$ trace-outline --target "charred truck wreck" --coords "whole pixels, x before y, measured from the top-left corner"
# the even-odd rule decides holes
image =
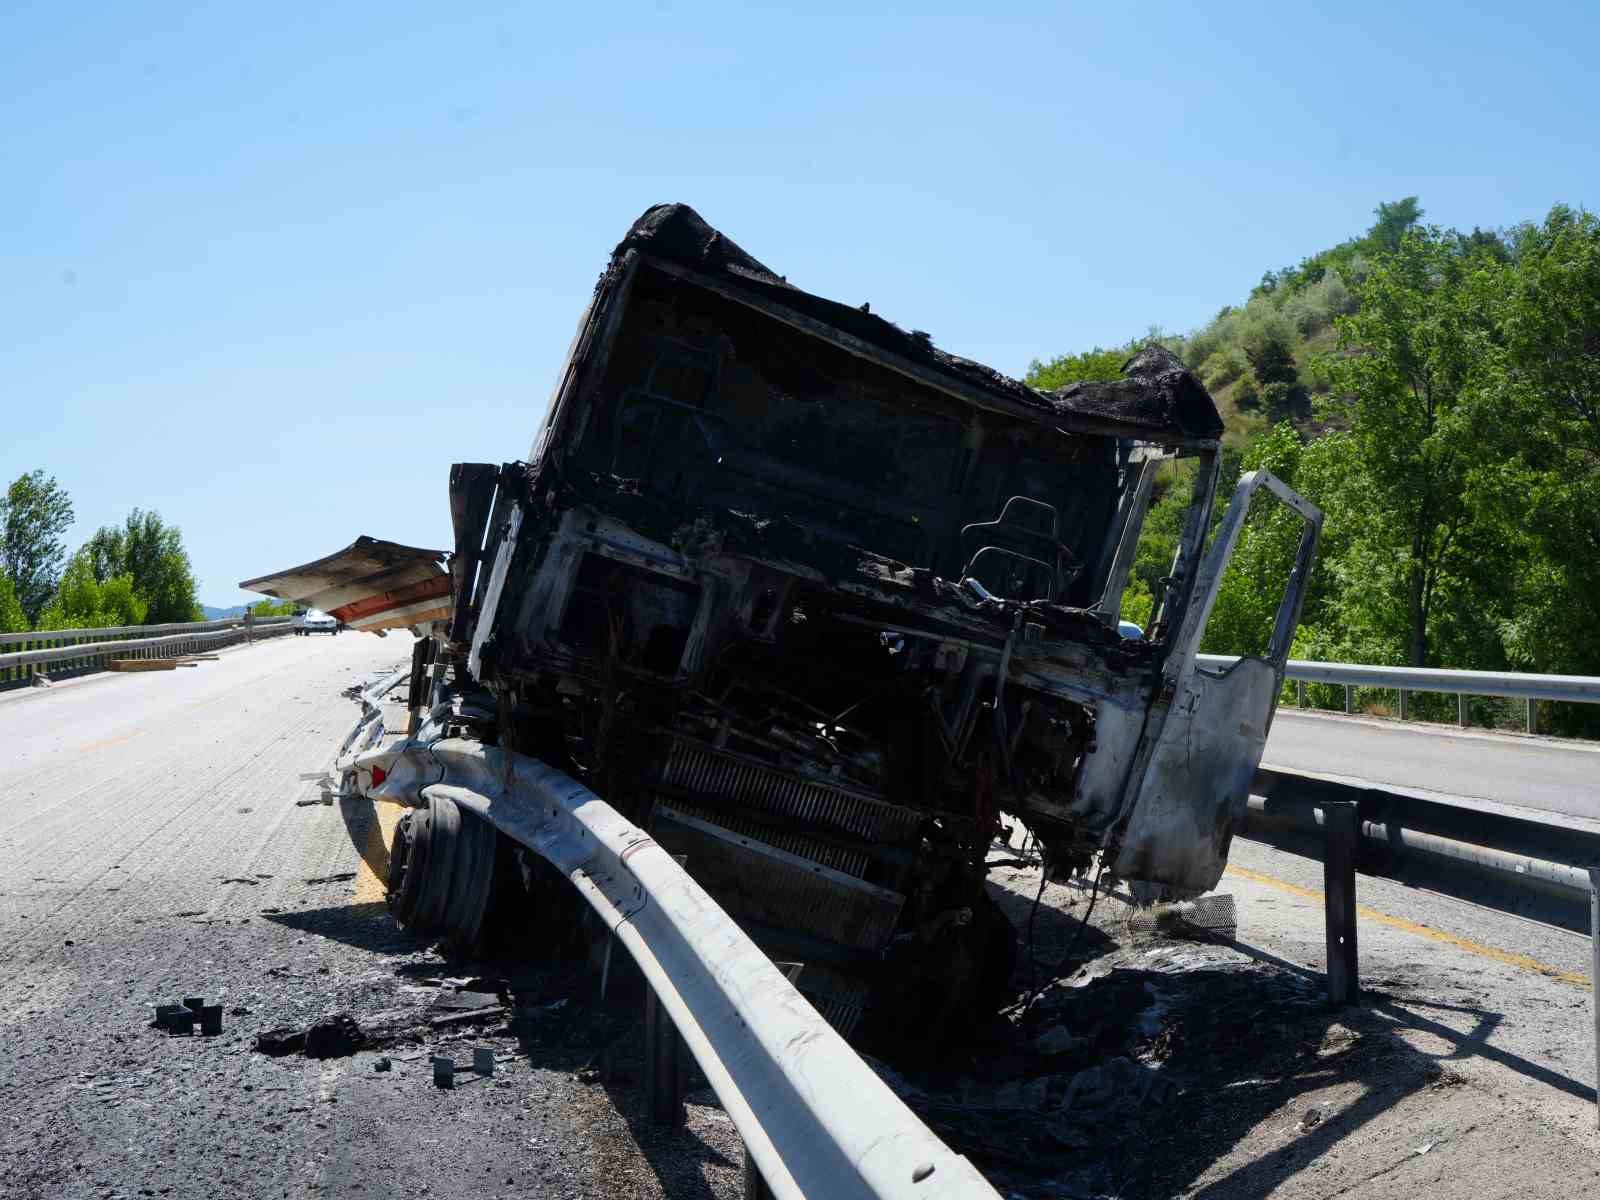
[[[1172,894],[1197,894],[1217,883],[1272,719],[1320,525],[1320,513],[1264,471],[1245,477],[1208,550],[1222,421],[1204,387],[1167,351],[1151,346],[1126,363],[1123,378],[1042,393],[935,347],[873,314],[797,290],[680,204],[651,208],[628,232],[597,285],[527,462],[456,465],[451,474],[453,612],[419,648],[414,694],[450,704],[452,726],[568,771],[684,860],[687,870],[772,956],[806,963],[798,985],[843,1033],[895,1028],[934,1038],[1004,999],[1016,936],[985,890],[986,859],[1004,811],[1036,832],[1055,876],[1085,869],[1098,852],[1111,876]],[[1304,518],[1304,531],[1266,653],[1219,672],[1198,668],[1194,655],[1223,570],[1256,491],[1268,491]],[[1119,635],[1119,607],[1159,466],[1178,457],[1199,463],[1182,540],[1145,636]],[[396,840],[394,893],[421,869],[402,829]]]

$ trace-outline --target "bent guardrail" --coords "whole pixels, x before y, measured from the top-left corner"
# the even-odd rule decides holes
[[[418,807],[439,796],[474,811],[502,833],[544,857],[566,876],[633,958],[733,1121],[770,1195],[782,1198],[827,1197],[831,1200],[998,1200],[998,1195],[969,1162],[942,1142],[848,1045],[765,954],[667,851],[582,784],[538,760],[466,739],[407,739],[383,748],[345,753],[335,768],[365,796]]]
[[[48,678],[59,666],[75,672],[102,669],[110,657],[169,658],[291,632],[292,618],[286,617],[242,622],[235,620],[145,626],[41,631],[0,635],[0,644],[25,647],[0,655],[0,688],[27,683],[41,676]]]
[[[1536,700],[1600,704],[1600,677],[1383,666],[1289,660],[1284,677],[1296,683],[1297,704],[1304,706],[1306,683],[1342,686],[1345,692],[1345,712],[1354,711],[1354,692],[1357,687],[1391,690],[1398,693],[1400,719],[1406,719],[1409,695],[1416,692],[1454,693],[1458,698],[1458,723],[1464,727],[1469,724],[1466,698],[1474,695],[1524,700],[1526,707],[1525,719],[1528,733],[1537,733]],[[1239,660],[1235,656],[1197,655],[1197,662],[1208,668],[1224,668]]]

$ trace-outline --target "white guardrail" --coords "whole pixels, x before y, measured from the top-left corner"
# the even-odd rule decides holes
[[[851,1048],[732,919],[661,846],[579,782],[539,761],[467,739],[406,739],[383,748],[350,750],[339,759],[336,769],[364,796],[414,806],[445,798],[478,814],[507,836],[542,855],[570,880],[636,962],[737,1128],[770,1195],[786,1200],[998,1200],[998,1194],[969,1161],[944,1144]],[[376,687],[362,701],[374,704]]]
[[[1297,683],[1297,704],[1304,706],[1306,683],[1325,684],[1344,687],[1346,712],[1353,712],[1355,688],[1389,689],[1398,693],[1400,719],[1407,719],[1408,697],[1416,691],[1455,694],[1458,698],[1458,722],[1463,727],[1469,724],[1467,696],[1488,696],[1524,700],[1527,731],[1537,732],[1536,700],[1600,704],[1600,677],[1382,666],[1290,660],[1287,664],[1286,678]],[[1197,655],[1199,665],[1213,669],[1224,668],[1239,660],[1234,656]]]
[[[242,621],[237,619],[203,622],[25,632],[0,634],[0,648],[21,647],[0,653],[0,686],[27,682],[60,667],[75,671],[102,669],[109,658],[168,658],[291,632],[292,617]]]

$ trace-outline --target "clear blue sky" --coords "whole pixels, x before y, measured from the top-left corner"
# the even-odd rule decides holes
[[[208,604],[237,603],[237,580],[321,556],[361,534],[446,546],[448,465],[522,457],[594,278],[628,223],[652,202],[683,200],[792,281],[930,332],[942,346],[1019,374],[1034,357],[1122,341],[1154,324],[1181,333],[1244,296],[1263,273],[1361,231],[1378,201],[1419,194],[1431,221],[1471,228],[1539,218],[1555,201],[1600,208],[1600,95],[1593,71],[1600,21],[1582,5],[1342,4],[1297,14],[1287,5],[913,5],[891,18],[870,5],[807,3],[785,13],[752,5],[416,5],[390,2],[316,5],[10,4],[0,45],[0,477],[42,466],[70,490],[78,515],[72,546],[138,504],[181,526]]]

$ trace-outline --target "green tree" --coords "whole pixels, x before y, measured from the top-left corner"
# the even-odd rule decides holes
[[[200,620],[202,611],[196,597],[197,587],[179,529],[165,524],[157,512],[134,509],[121,527],[101,527],[83,548],[82,552],[96,579],[103,582],[125,573],[133,578],[135,590],[147,601],[149,624]]]
[[[1399,251],[1406,234],[1417,227],[1424,213],[1417,196],[1410,196],[1394,202],[1381,203],[1373,210],[1376,220],[1363,239],[1365,248],[1371,253],[1381,255],[1395,254]]]
[[[1389,615],[1389,638],[1403,649],[1403,662],[1421,667],[1436,661],[1429,628],[1443,607],[1466,601],[1473,581],[1487,580],[1492,563],[1485,558],[1487,529],[1475,526],[1474,473],[1503,449],[1508,428],[1503,391],[1493,385],[1486,370],[1496,354],[1490,314],[1501,281],[1499,264],[1484,256],[1462,256],[1454,236],[1433,227],[1405,232],[1395,253],[1379,262],[1359,289],[1360,311],[1337,322],[1344,356],[1334,366],[1334,377],[1352,433],[1350,468],[1359,475],[1366,511],[1361,521],[1362,541],[1351,549],[1372,571],[1363,589],[1371,593],[1370,616]]]
[[[1514,264],[1499,316],[1505,342],[1502,382],[1514,400],[1520,452],[1491,477],[1491,498],[1505,527],[1523,540],[1527,562],[1518,574],[1515,601],[1503,630],[1508,656],[1519,666],[1540,671],[1586,674],[1600,672],[1600,219],[1559,205],[1540,226],[1526,226],[1515,237]]]
[[[21,632],[29,629],[29,624],[16,597],[14,586],[8,575],[0,574],[0,633]]]
[[[249,610],[254,617],[258,619],[292,615],[297,611],[299,606],[294,602],[289,600],[275,601],[271,599],[263,599],[250,606]]]
[[[73,508],[69,497],[52,476],[47,478],[41,469],[20,476],[12,482],[0,504],[0,526],[3,530],[3,542],[0,546],[0,563],[13,588],[14,596],[28,621],[35,622],[55,588],[67,552],[61,536],[73,521]]]
[[[95,628],[144,624],[149,605],[136,590],[132,576],[125,573],[103,580],[96,577],[90,555],[81,548],[70,560],[50,601],[41,614],[37,625],[38,629]]]
[[[1122,378],[1122,366],[1132,354],[1128,348],[1106,349],[1098,348],[1075,354],[1066,354],[1042,363],[1036,360],[1031,363],[1024,380],[1028,385],[1041,390],[1055,390],[1074,383],[1095,380],[1116,380]]]

